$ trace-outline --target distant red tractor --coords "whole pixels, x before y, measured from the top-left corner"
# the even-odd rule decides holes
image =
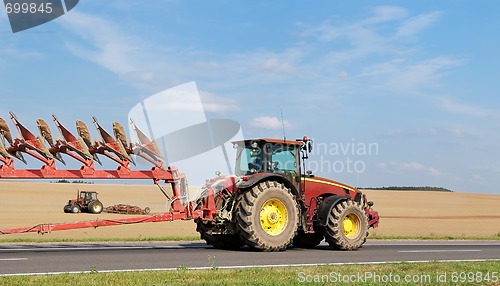
[[[102,212],[103,208],[103,204],[99,201],[97,197],[98,193],[94,191],[78,191],[76,199],[69,200],[67,205],[63,208],[65,213],[75,213],[84,212],[98,214]]]

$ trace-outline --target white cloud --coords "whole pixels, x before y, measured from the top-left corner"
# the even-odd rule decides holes
[[[375,165],[379,169],[391,172],[413,172],[422,173],[434,177],[440,177],[445,175],[445,173],[436,168],[432,166],[427,166],[421,163],[417,162],[407,162],[399,163],[392,161],[388,163],[380,162]]]
[[[379,6],[372,9],[373,14],[374,15],[364,22],[372,24],[374,23],[378,23],[391,21],[403,19],[403,18],[407,17],[408,13],[408,11],[404,8],[396,6]]]
[[[210,84],[204,87],[212,89],[222,86],[226,89],[244,86],[261,86],[265,84],[286,83],[292,88],[304,86],[319,93],[365,94],[368,88],[377,91],[397,93],[416,93],[436,82],[443,76],[446,69],[456,66],[461,62],[449,56],[437,56],[425,59],[414,58],[415,46],[407,44],[403,36],[415,36],[435,23],[439,18],[440,12],[430,12],[411,16],[407,9],[395,6],[380,6],[373,9],[371,14],[366,18],[341,24],[337,24],[326,21],[316,26],[301,26],[302,31],[296,43],[286,48],[274,50],[269,48],[243,50],[236,53],[220,54],[216,52],[179,49],[174,46],[164,47],[153,51],[149,48],[155,44],[139,36],[131,35],[121,29],[117,24],[98,16],[74,12],[72,17],[62,17],[63,25],[84,39],[83,43],[74,41],[68,42],[68,46],[75,55],[94,62],[119,75],[132,84],[141,84],[145,88],[150,88],[155,83],[162,83],[158,88],[164,88],[165,83],[178,84],[185,81],[206,79]],[[212,110],[221,110],[221,106],[211,103]]]
[[[475,117],[487,117],[498,114],[492,110],[474,105],[456,101],[450,98],[444,97],[440,97],[442,98],[438,98],[438,106],[442,109],[446,111],[463,115]]]
[[[230,98],[218,96],[212,93],[204,91],[200,91],[200,95],[204,109],[207,112],[219,113],[226,112],[230,112],[239,111],[240,108],[236,100]]]
[[[396,37],[407,37],[415,35],[419,33],[433,24],[440,18],[441,14],[440,12],[432,12],[412,17],[404,21],[402,25],[397,28]]]
[[[123,34],[115,24],[100,17],[75,11],[73,11],[71,17],[65,17],[61,19],[65,28],[68,28],[86,40],[90,47],[86,49],[78,45],[68,42],[68,46],[74,54],[95,62],[118,74],[123,74],[134,71],[134,67],[128,55],[133,49],[133,47]]]
[[[424,137],[435,137],[440,136],[456,138],[475,137],[475,135],[468,131],[456,126],[450,127],[435,127],[419,128],[397,129],[392,129],[388,131],[385,135],[396,138]]]
[[[362,75],[373,80],[378,79],[377,84],[379,88],[406,93],[414,93],[425,87],[435,83],[445,75],[444,70],[460,65],[462,61],[446,56],[438,56],[438,57],[427,59],[422,61],[418,61],[407,59],[397,59],[386,62],[371,65],[364,68]]]
[[[257,117],[251,120],[250,125],[251,126],[255,128],[270,129],[282,129],[284,124],[285,129],[286,128],[291,128],[291,124],[286,120],[282,121],[276,117],[267,116],[263,116],[261,117]]]
[[[122,76],[133,84],[134,81],[145,82],[150,82],[154,80],[155,76],[152,70],[156,65],[156,61],[150,58],[151,54],[143,45],[144,41],[140,38],[127,33],[113,22],[101,17],[76,11],[71,11],[71,17],[61,17],[60,22],[64,28],[70,30],[80,37],[83,41],[66,40],[66,45],[72,54],[83,59],[91,61],[118,75]]]
[[[295,71],[295,69],[292,64],[282,61],[275,57],[273,57],[268,59],[263,63],[262,68],[267,71],[277,73],[290,73]]]

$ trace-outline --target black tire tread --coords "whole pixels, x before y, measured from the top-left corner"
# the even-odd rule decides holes
[[[327,224],[326,226],[325,239],[331,247],[338,249],[351,251],[356,250],[361,247],[366,240],[368,227],[368,220],[363,210],[359,204],[350,200],[344,200],[335,205],[329,215]],[[341,222],[346,215],[355,211],[361,220],[361,229],[358,236],[352,239],[346,237],[343,232]]]
[[[236,212],[236,228],[242,240],[250,247],[256,250],[269,252],[274,251],[284,251],[292,242],[297,233],[299,210],[298,204],[296,202],[294,197],[289,188],[278,182],[274,181],[264,181],[245,191],[238,197]],[[255,231],[258,225],[253,225],[252,220],[252,216],[259,216],[260,210],[255,209],[255,203],[262,194],[274,188],[280,189],[293,203],[293,207],[296,211],[290,211],[289,221],[294,229],[291,236],[278,243],[273,243],[260,236],[259,232]]]

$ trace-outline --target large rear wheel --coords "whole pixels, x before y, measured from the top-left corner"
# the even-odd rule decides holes
[[[333,207],[329,215],[325,234],[325,238],[329,245],[335,248],[343,250],[358,250],[366,240],[367,235],[368,223],[366,215],[360,205],[350,200],[345,201],[342,201]]]
[[[282,184],[275,181],[264,181],[255,186],[251,189],[244,191],[239,197],[236,210],[237,214],[237,223],[236,228],[242,240],[249,246],[257,250],[266,251],[281,251],[286,249],[291,243],[297,232],[299,212],[297,204],[289,189]]]
[[[101,202],[97,200],[92,202],[88,205],[88,209],[90,213],[98,214],[102,212],[103,208],[103,206]]]

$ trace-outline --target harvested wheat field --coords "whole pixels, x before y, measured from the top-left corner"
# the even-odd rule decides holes
[[[393,236],[481,236],[494,236],[500,233],[500,195],[445,192],[419,191],[411,191],[363,190],[369,200],[375,202],[374,209],[380,212],[380,227],[370,231],[372,235]]]
[[[379,228],[370,231],[372,235],[411,236],[492,236],[500,232],[500,196],[462,193],[394,191],[380,191],[366,190],[367,198],[375,203],[374,208],[379,212],[381,219]],[[142,208],[149,207],[152,213],[161,213],[167,211],[166,199],[155,185],[95,184],[76,184],[0,181],[0,229],[30,226],[42,223],[72,222],[87,220],[121,218],[128,215],[103,213],[99,214],[68,214],[63,212],[63,207],[69,199],[75,198],[78,189],[97,191],[104,207],[121,203],[140,206]],[[149,223],[53,232],[42,236],[35,233],[0,236],[0,240],[20,237],[25,238],[132,238],[178,236],[197,236],[194,221],[175,221],[173,222]]]

